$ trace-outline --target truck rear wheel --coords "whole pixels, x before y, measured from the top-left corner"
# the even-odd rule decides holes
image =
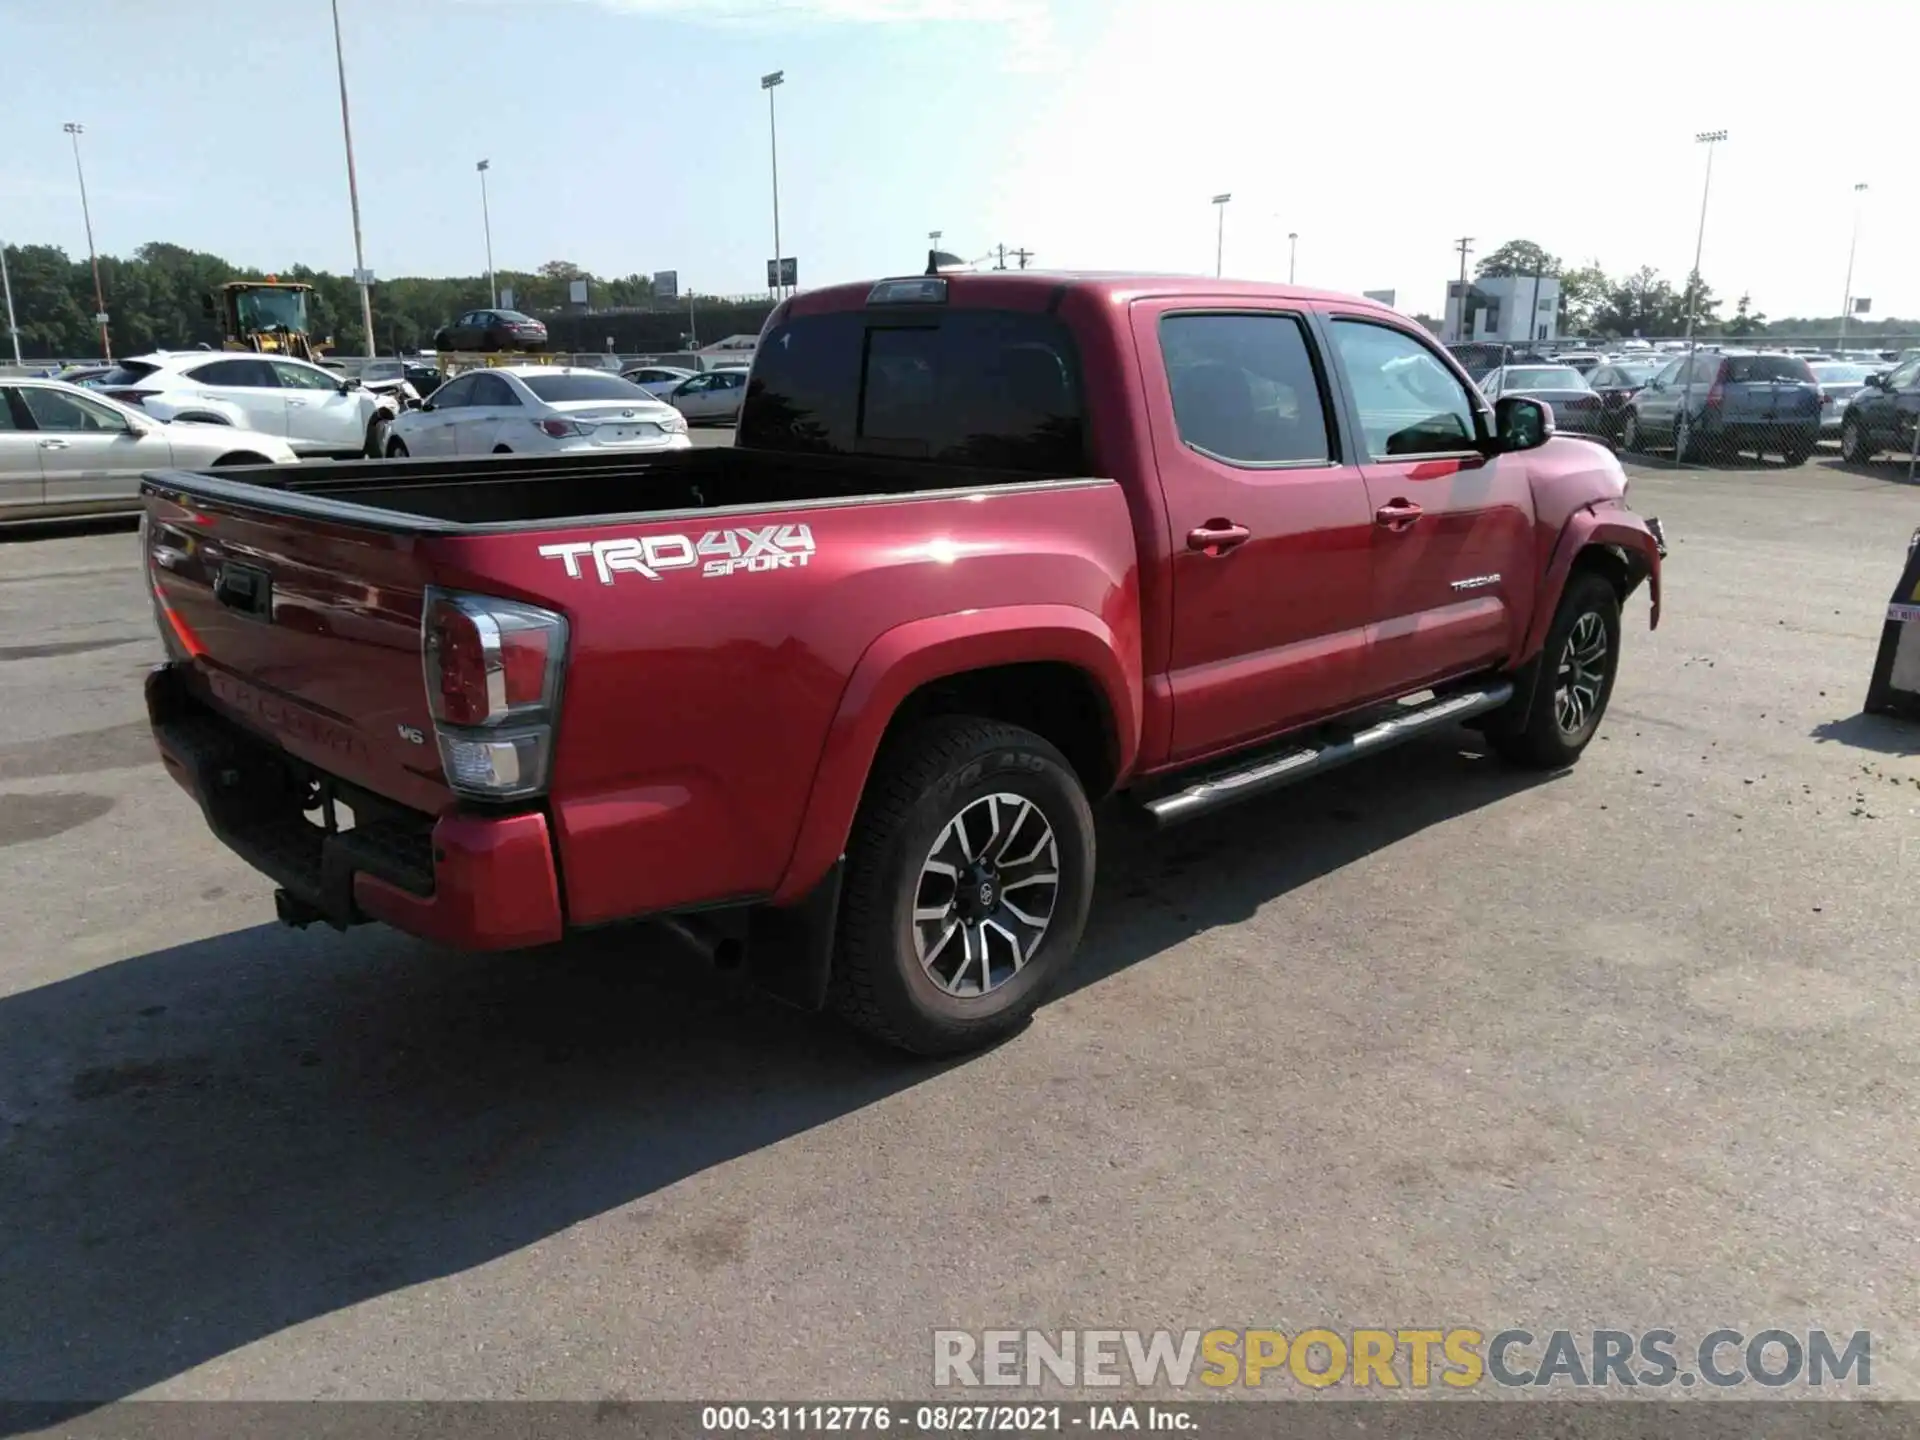
[[[896,1048],[927,1056],[959,1053],[992,1043],[1020,1029],[1073,958],[1087,917],[1095,865],[1095,831],[1084,789],[1060,751],[1038,735],[998,721],[956,716],[931,720],[890,742],[875,765],[849,845],[830,995],[832,1006],[854,1026]]]
[[[1490,725],[1485,733],[1501,758],[1523,768],[1552,770],[1572,765],[1591,741],[1608,704],[1617,671],[1620,643],[1620,601],[1612,584],[1594,572],[1575,572],[1570,578],[1547,635],[1540,659],[1541,668],[1527,711],[1504,726]]]

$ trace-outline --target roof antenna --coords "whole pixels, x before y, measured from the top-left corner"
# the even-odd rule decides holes
[[[940,252],[934,249],[929,249],[927,266],[925,276],[935,276],[939,274],[939,266]]]

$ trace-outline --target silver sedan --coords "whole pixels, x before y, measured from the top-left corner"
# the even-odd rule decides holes
[[[284,438],[227,425],[183,421],[163,422],[91,390],[54,380],[0,379],[0,522],[136,511],[141,475],[149,470],[255,464],[295,464],[298,459]]]
[[[745,393],[748,373],[745,369],[717,369],[691,377],[667,393],[665,400],[680,411],[689,423],[712,422],[732,422],[737,420]]]

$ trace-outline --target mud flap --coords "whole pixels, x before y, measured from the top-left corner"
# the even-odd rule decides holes
[[[1866,713],[1920,720],[1920,542],[1909,546],[1905,568],[1888,604],[1881,639],[1864,708]]]
[[[798,904],[783,907],[758,906],[750,914],[745,948],[747,975],[754,985],[780,1001],[813,1013],[825,1008],[845,866],[843,856]]]

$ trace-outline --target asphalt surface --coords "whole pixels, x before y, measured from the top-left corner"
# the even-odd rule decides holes
[[[276,928],[266,882],[214,842],[151,755],[139,680],[159,655],[125,527],[0,543],[0,878],[9,941],[0,953],[0,1398],[924,1396],[934,1327],[1392,1326],[1871,1329],[1876,1393],[1920,1397],[1920,1179],[1914,1167],[1920,992],[1910,921],[1920,837],[1920,732],[1859,715],[1885,602],[1920,505],[1891,469],[1850,472],[1830,462],[1795,470],[1638,471],[1633,497],[1672,537],[1665,622],[1649,636],[1644,597],[1631,607],[1623,673],[1603,733],[1574,772],[1542,781],[1504,772],[1462,731],[1152,841],[1107,815],[1095,913],[1071,987],[1004,1047],[950,1066],[905,1062],[742,991],[657,933],[620,933],[534,955],[457,957],[372,926],[344,935]]]

